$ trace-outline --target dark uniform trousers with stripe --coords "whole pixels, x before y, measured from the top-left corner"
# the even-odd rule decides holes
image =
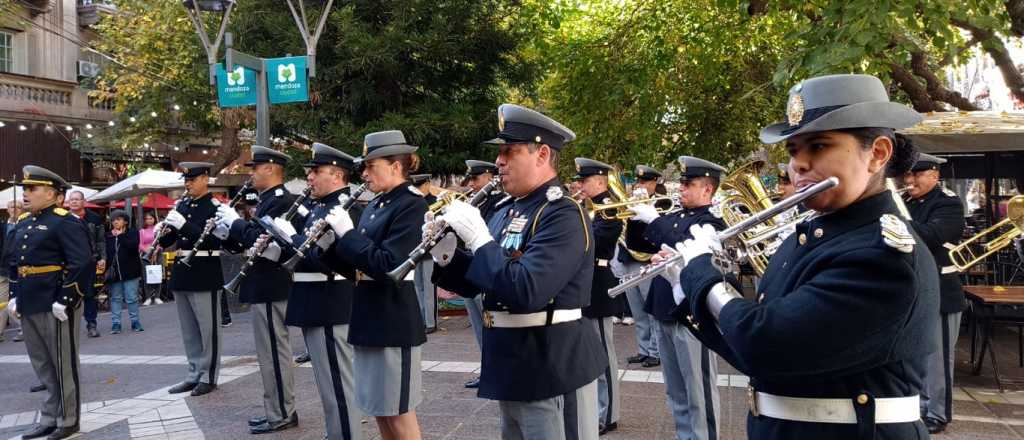
[[[21,320],[26,348],[30,361],[41,383],[46,386],[49,393],[41,410],[40,425],[66,427],[79,423],[81,403],[79,381],[79,336],[78,328],[82,319],[83,308],[79,306],[73,309],[67,308],[68,321],[60,322],[49,312],[34,313],[29,315],[23,315]]]
[[[718,439],[721,408],[717,379],[717,355],[696,338],[687,327],[673,318],[672,311],[676,306],[670,284],[661,277],[652,281],[645,308],[657,323],[657,341],[668,398],[668,404],[674,419],[677,439]],[[710,205],[698,208],[687,209],[674,214],[660,217],[648,225],[645,231],[645,238],[655,246],[667,245],[672,246],[691,237],[690,226],[697,224],[712,224],[717,229],[724,229],[725,223],[710,211]]]

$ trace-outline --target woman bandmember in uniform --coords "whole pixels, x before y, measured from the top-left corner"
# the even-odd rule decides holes
[[[417,147],[408,145],[401,131],[383,131],[365,136],[363,156],[358,160],[362,168],[362,177],[370,191],[378,194],[361,214],[358,230],[354,228],[350,215],[338,205],[325,219],[338,238],[324,255],[324,261],[333,269],[354,282],[351,319],[348,339],[355,351],[353,366],[357,405],[367,414],[375,416],[383,439],[419,438],[420,432],[414,409],[421,400],[421,345],[426,342],[425,327],[411,276],[396,284],[386,274],[399,265],[420,242],[423,219],[428,207],[421,193],[408,183],[409,174],[418,167]]]
[[[876,77],[865,75],[834,75],[809,79],[791,89],[786,121],[761,130],[761,141],[770,144],[785,142],[793,182],[799,190],[833,176],[838,178],[839,185],[807,200],[805,205],[821,214],[798,225],[773,257],[753,299],[744,299],[712,263],[711,250],[721,246],[714,231],[693,227],[693,238],[676,247],[687,263],[680,273],[669,277],[675,283],[676,317],[688,323],[700,339],[750,378],[748,432],[751,439],[926,439],[929,433],[920,418],[919,400],[927,355],[937,348],[933,338],[938,310],[938,272],[927,247],[898,214],[892,194],[885,189],[885,177],[903,175],[917,159],[912,147],[895,144],[893,130],[916,125],[922,117],[907,106],[889,102],[885,87]]]

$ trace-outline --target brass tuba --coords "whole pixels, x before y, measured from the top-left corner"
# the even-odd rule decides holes
[[[1014,239],[1024,234],[1024,195],[1019,195],[1011,198],[1008,203],[1007,210],[1007,217],[994,225],[978,233],[950,249],[948,254],[953,265],[961,272],[966,270],[996,252],[1013,243]]]

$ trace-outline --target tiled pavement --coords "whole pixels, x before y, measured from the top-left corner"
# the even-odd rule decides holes
[[[184,361],[173,304],[144,308],[146,332],[82,340],[82,394],[83,398],[82,437],[86,439],[128,438],[147,439],[218,439],[249,438],[244,421],[262,412],[260,400],[262,387],[252,355],[252,337],[246,314],[235,315],[235,325],[224,330],[224,354],[220,390],[200,398],[166,394],[166,389],[181,379]],[[432,335],[424,351],[424,401],[416,411],[426,439],[497,439],[499,416],[495,403],[476,398],[473,391],[464,389],[461,384],[479,372],[478,354],[465,318],[457,317],[442,321],[440,331]],[[980,377],[971,376],[968,369],[969,342],[965,336],[959,345],[958,380],[955,421],[942,439],[1024,439],[1024,393],[1011,386],[1006,393],[996,393],[988,366]],[[625,365],[624,359],[635,351],[631,327],[616,326],[615,333],[622,382],[623,408],[619,430],[604,437],[610,439],[673,439],[673,428],[666,406],[661,371]],[[26,392],[28,387],[37,382],[20,343],[0,343],[0,438],[16,438],[38,418],[37,407],[43,396]],[[296,397],[301,426],[263,439],[322,439],[322,414],[308,363],[296,372]],[[718,382],[722,396],[722,439],[744,439],[746,378],[722,362]],[[1024,377],[1024,369],[1016,364],[1016,334],[1007,329],[997,345],[1004,378]],[[364,439],[378,438],[373,422],[363,420]],[[292,338],[294,351],[301,351],[301,338],[296,330]]]

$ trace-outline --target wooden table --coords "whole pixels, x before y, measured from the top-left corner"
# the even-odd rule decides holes
[[[1020,324],[1024,324],[1024,316],[1018,311],[1014,316],[1005,312],[1024,305],[1024,286],[986,286],[971,285],[963,287],[967,299],[973,302],[975,306],[971,317],[972,327],[976,329],[980,328],[982,332],[982,344],[978,360],[974,365],[973,375],[979,375],[987,349],[991,358],[996,382],[1000,392],[1004,390],[999,373],[997,358],[992,342],[993,323],[1002,321]],[[974,352],[973,347],[974,337],[972,333],[972,348],[971,357],[973,362]]]

